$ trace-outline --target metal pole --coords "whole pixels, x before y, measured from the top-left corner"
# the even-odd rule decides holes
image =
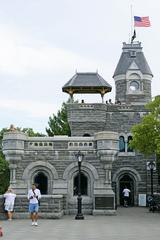
[[[75,218],[77,220],[83,220],[84,218],[84,217],[82,213],[82,204],[81,189],[81,163],[82,162],[78,161],[78,190],[77,205],[77,214]]]
[[[151,169],[151,196],[153,196],[153,167],[151,167],[150,171]]]

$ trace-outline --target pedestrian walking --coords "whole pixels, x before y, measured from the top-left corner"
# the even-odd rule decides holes
[[[29,210],[32,222],[32,226],[38,226],[37,219],[38,221],[38,217],[39,203],[40,198],[41,200],[41,195],[40,191],[36,186],[36,184],[32,184],[32,186],[30,190],[28,192],[29,208]]]
[[[128,207],[128,203],[129,197],[131,191],[125,186],[125,189],[124,187],[122,194],[123,192],[124,202],[124,207]]]
[[[4,204],[5,210],[7,213],[8,220],[12,220],[13,216],[14,206],[16,195],[10,187],[4,195],[5,200]]]

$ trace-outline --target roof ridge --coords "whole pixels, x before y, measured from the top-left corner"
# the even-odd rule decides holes
[[[107,82],[106,82],[104,78],[100,76],[98,72],[96,74],[102,85],[103,85],[104,81],[105,82],[112,88],[112,86]]]

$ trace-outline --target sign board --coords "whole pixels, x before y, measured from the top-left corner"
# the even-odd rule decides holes
[[[114,209],[114,197],[110,197],[98,196],[100,197],[95,197],[95,209],[100,210]]]
[[[138,205],[140,206],[144,206],[145,208],[146,204],[146,194],[139,194],[138,201]]]

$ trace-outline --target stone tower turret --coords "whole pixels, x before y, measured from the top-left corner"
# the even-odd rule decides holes
[[[153,75],[148,64],[142,51],[141,43],[139,42],[134,42],[130,44],[124,43],[123,44],[123,51],[115,71],[113,77],[115,81],[116,94],[116,98],[117,102],[118,100],[122,103],[132,104],[139,105],[143,105],[150,101],[151,99],[151,82]]]

